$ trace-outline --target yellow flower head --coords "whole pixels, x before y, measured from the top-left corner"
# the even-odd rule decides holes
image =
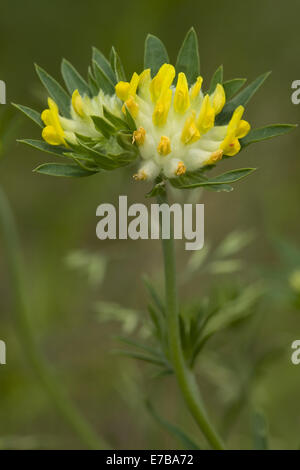
[[[119,82],[115,87],[117,96],[124,102],[135,121],[138,130],[133,135],[133,139],[139,146],[141,158],[147,161],[147,167],[143,166],[138,179],[151,179],[161,172],[169,176],[177,176],[187,171],[193,171],[205,165],[214,164],[224,155],[235,155],[240,149],[239,139],[247,134],[250,129],[249,123],[241,120],[241,107],[236,109],[228,126],[215,126],[215,117],[222,111],[226,101],[225,90],[219,82],[211,95],[207,94],[204,96],[201,90],[203,79],[199,76],[190,87],[186,75],[182,71],[178,74],[176,86],[173,84],[176,73],[172,65],[165,63],[160,68],[157,73],[151,80],[150,69],[144,70],[140,75],[134,74],[130,82]]]

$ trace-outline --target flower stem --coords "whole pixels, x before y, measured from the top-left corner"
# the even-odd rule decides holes
[[[62,416],[69,424],[71,428],[75,431],[84,444],[90,449],[107,449],[110,447],[106,442],[99,438],[93,429],[69,399],[64,390],[53,374],[48,363],[47,363],[38,349],[34,339],[34,335],[29,320],[29,304],[24,281],[23,262],[15,221],[10,206],[4,193],[0,187],[0,226],[2,232],[11,280],[11,284],[15,303],[15,322],[18,336],[28,360],[37,377]]]
[[[192,415],[203,433],[213,449],[223,450],[224,446],[221,440],[213,428],[206,414],[198,388],[195,377],[191,369],[187,365],[183,353],[180,334],[179,317],[176,282],[176,274],[173,233],[173,228],[170,238],[166,239],[162,239],[162,243],[164,262],[166,308],[169,349],[172,363],[177,380],[179,386],[186,403]],[[164,191],[157,198],[159,204],[167,202],[167,196]]]

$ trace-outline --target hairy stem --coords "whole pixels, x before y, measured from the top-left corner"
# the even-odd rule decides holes
[[[109,448],[108,444],[98,437],[96,433],[70,400],[62,387],[53,374],[49,365],[42,356],[34,340],[34,335],[29,321],[30,315],[30,309],[24,279],[23,263],[19,241],[15,221],[12,212],[4,192],[0,189],[0,227],[2,231],[5,249],[3,250],[6,254],[11,280],[11,284],[15,305],[15,322],[18,336],[28,360],[37,377],[62,416],[68,423],[82,441],[84,445],[91,449]]]
[[[164,262],[165,284],[166,307],[167,315],[167,322],[169,349],[172,363],[177,380],[179,386],[185,401],[191,413],[205,437],[213,449],[223,450],[224,446],[221,440],[213,428],[206,414],[194,375],[192,371],[187,365],[183,353],[180,334],[178,302],[177,298],[176,277],[175,256],[174,251],[173,228],[170,238],[166,239],[162,239],[162,243]],[[159,204],[167,202],[167,197],[165,192],[159,195],[157,199]]]

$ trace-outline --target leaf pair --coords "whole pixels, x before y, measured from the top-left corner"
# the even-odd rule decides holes
[[[198,40],[194,28],[191,28],[187,34],[181,47],[178,55],[175,68],[177,73],[184,72],[190,85],[195,82],[200,73],[200,63],[198,47]],[[169,63],[169,57],[166,49],[162,41],[153,35],[149,34],[146,39],[145,45],[144,64],[145,69],[150,67],[152,77],[156,74],[161,66],[165,63]]]

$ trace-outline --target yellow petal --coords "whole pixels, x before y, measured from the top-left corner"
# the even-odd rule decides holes
[[[250,124],[246,121],[245,120],[241,120],[238,126],[236,134],[236,137],[240,139],[241,138],[245,137],[249,132],[251,128]]]
[[[130,86],[131,85],[127,82],[121,81],[117,83],[115,87],[115,90],[117,97],[123,101],[126,101],[127,97],[128,98]]]
[[[215,119],[215,113],[214,109],[211,104],[210,101],[209,95],[206,95],[201,106],[200,112],[197,121],[197,126],[200,132],[200,134],[204,134],[210,130],[214,125]]]
[[[238,139],[236,138],[230,142],[225,142],[226,140],[225,138],[224,145],[222,142],[221,147],[221,148],[226,156],[233,156],[237,154],[240,151],[241,147],[241,146]]]
[[[168,64],[163,64],[156,75],[152,80],[150,84],[150,91],[152,100],[155,104],[160,97],[171,85],[174,79],[175,75],[175,69],[172,65]]]
[[[50,110],[54,113],[58,115],[59,111],[58,107],[54,100],[52,98],[48,97],[48,105]]]
[[[186,120],[182,133],[181,137],[181,141],[185,144],[191,144],[195,142],[200,139],[201,135],[196,125],[195,112],[193,112],[191,116]]]
[[[122,108],[123,113],[125,114],[125,104],[128,109],[130,113],[134,119],[136,118],[139,110],[139,106],[138,105],[132,96],[130,96],[125,102],[125,103]]]
[[[129,84],[128,96],[131,97],[135,97],[138,84],[139,84],[140,77],[139,76],[135,71],[134,74],[132,76],[131,80]]]
[[[59,111],[58,107],[54,101],[49,96],[48,101],[49,109],[44,111],[41,116],[47,127],[43,129],[42,136],[49,144],[54,145],[64,144],[66,147],[67,145],[64,138],[64,132],[59,119]]]
[[[177,166],[177,168],[175,172],[176,176],[180,176],[186,173],[186,167],[182,161],[180,161]]]
[[[219,149],[211,154],[209,158],[205,163],[207,165],[212,165],[216,163],[220,160],[222,159],[224,153],[222,149]]]
[[[152,116],[153,122],[156,126],[162,126],[166,123],[172,99],[172,90],[168,88],[165,91],[157,102]]]
[[[84,117],[83,105],[83,101],[81,96],[80,95],[78,89],[77,89],[73,92],[72,97],[72,105],[74,110],[80,117]]]
[[[188,85],[187,80],[185,74],[181,72],[180,74],[179,72],[177,84],[174,96],[174,108],[175,112],[182,114],[186,112],[190,105],[190,101]]]
[[[53,145],[58,145],[65,144],[65,143],[57,133],[54,127],[52,126],[46,126],[42,131],[42,136],[43,138],[48,144]]]
[[[146,69],[140,74],[139,79],[139,86],[143,86],[146,82],[150,81],[151,77],[151,72],[149,67],[148,69]]]
[[[239,125],[245,109],[244,107],[240,105],[240,106],[236,108],[230,121],[228,127],[228,134],[233,132],[235,135],[237,131]]]
[[[150,69],[146,69],[140,74],[139,79],[139,85],[138,83],[139,91],[139,95],[143,96],[141,97],[145,97],[149,96],[150,92],[149,88],[151,80],[151,73]]]
[[[171,145],[170,140],[168,137],[164,136],[162,136],[158,145],[157,150],[160,155],[164,156],[168,155],[171,151]]]
[[[217,84],[216,88],[211,98],[213,107],[216,115],[219,114],[222,110],[224,106],[226,101],[225,92],[223,87],[221,84]]]
[[[45,124],[46,125],[52,125],[51,113],[49,109],[47,109],[43,111],[41,115],[41,118]]]
[[[190,95],[192,100],[195,100],[198,96],[200,92],[202,86],[203,80],[204,79],[200,76],[199,76],[190,91]]]
[[[135,143],[139,146],[143,145],[145,141],[146,133],[145,129],[142,127],[139,128],[139,129],[133,132],[133,136],[132,143],[133,143],[137,142]]]
[[[141,170],[139,172],[133,175],[133,179],[136,181],[145,181],[147,179],[147,175],[145,171]]]

